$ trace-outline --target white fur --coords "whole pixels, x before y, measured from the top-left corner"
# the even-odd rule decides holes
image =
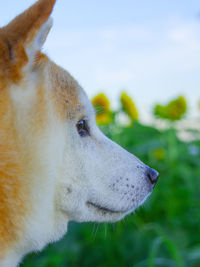
[[[29,45],[25,45],[26,52],[29,59],[29,63],[32,64],[34,63],[35,56],[37,52],[41,50],[46,39],[51,28],[53,24],[53,19],[51,18],[49,18],[42,26],[40,29],[37,33],[34,39]]]

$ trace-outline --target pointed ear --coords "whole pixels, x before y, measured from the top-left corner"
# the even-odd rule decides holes
[[[10,59],[16,62],[18,61],[21,62],[21,59],[18,57],[26,57],[26,61],[33,61],[36,54],[42,47],[42,46],[45,41],[49,31],[52,25],[52,20],[49,18],[54,6],[56,0],[38,0],[36,3],[23,13],[15,18],[12,22],[2,29],[3,35],[5,39],[9,49]]]
[[[25,41],[24,45],[26,53],[28,57],[29,63],[34,63],[35,55],[36,57],[37,52],[41,50],[45,42],[49,32],[52,26],[53,22],[52,18],[49,18],[41,27],[40,29],[33,34],[33,36],[30,35],[28,39]]]

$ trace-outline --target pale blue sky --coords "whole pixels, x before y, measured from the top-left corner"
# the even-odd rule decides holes
[[[187,96],[193,115],[197,109],[197,101],[200,97],[200,1],[194,0],[114,0],[70,0],[58,0],[53,14],[54,26],[45,45],[44,50],[55,62],[70,71],[84,88],[90,97],[103,90],[112,100],[113,105],[116,106],[120,91],[125,88],[134,99],[140,111],[142,118],[147,120],[153,104],[166,101],[180,94]],[[1,3],[0,16],[0,25],[3,25],[35,1],[29,0],[7,0]]]

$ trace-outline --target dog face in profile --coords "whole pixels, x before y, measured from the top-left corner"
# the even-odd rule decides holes
[[[150,194],[158,179],[158,173],[103,135],[96,125],[94,110],[82,88],[70,74],[55,64],[45,55],[41,53],[41,49],[51,27],[53,23],[49,17],[52,11],[55,0],[40,0],[5,27],[0,29],[0,189],[0,266],[16,266],[24,255],[29,252],[42,249],[45,245],[61,238],[67,232],[67,225],[69,221],[83,222],[87,221],[108,222],[113,222],[121,219],[142,204]]]

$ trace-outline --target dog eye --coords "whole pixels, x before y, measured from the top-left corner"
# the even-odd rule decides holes
[[[76,126],[77,128],[77,130],[80,136],[83,137],[90,135],[89,134],[89,128],[87,123],[86,120],[83,119],[79,121]]]

